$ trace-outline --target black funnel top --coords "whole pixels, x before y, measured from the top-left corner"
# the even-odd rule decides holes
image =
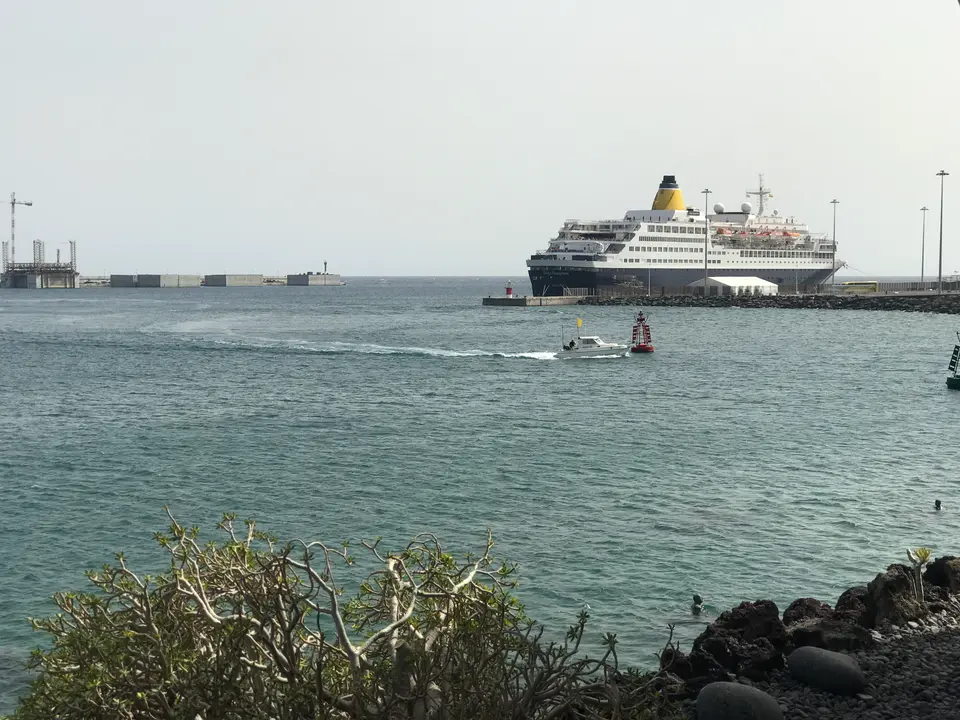
[[[659,187],[661,189],[677,189],[679,188],[678,184],[674,175],[664,175],[661,183]]]

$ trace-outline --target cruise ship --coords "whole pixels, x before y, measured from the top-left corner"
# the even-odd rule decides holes
[[[534,296],[597,294],[626,286],[656,290],[681,288],[704,278],[705,272],[712,277],[758,277],[799,291],[810,290],[828,280],[843,264],[836,259],[836,242],[825,234],[811,233],[806,224],[776,211],[766,212],[772,194],[760,175],[760,189],[747,191],[747,196],[757,196],[758,207],[755,213],[750,202],[744,202],[737,211],[729,211],[720,203],[714,205],[712,215],[686,205],[675,176],[664,175],[650,210],[629,210],[622,219],[596,220],[567,220],[546,249],[535,253],[526,261]]]

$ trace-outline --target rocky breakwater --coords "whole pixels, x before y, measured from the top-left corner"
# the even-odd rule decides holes
[[[581,304],[586,303],[608,306],[683,307],[719,307],[795,309],[859,310],[882,311],[921,312],[948,314],[960,314],[960,295],[935,295],[909,296],[892,295],[826,295],[720,296],[668,295],[645,297],[617,297],[580,300]]]
[[[769,600],[746,602],[720,615],[694,642],[689,654],[669,645],[661,655],[661,671],[679,680],[689,717],[701,720],[805,718],[960,718],[960,563],[960,559],[948,555],[929,563],[918,585],[914,567],[894,564],[866,585],[848,589],[833,606],[810,597],[793,601],[780,616],[777,606]]]

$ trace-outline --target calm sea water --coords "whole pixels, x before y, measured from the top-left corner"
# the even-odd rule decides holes
[[[494,530],[501,555],[520,563],[527,610],[560,634],[582,607],[590,607],[595,641],[603,631],[617,631],[626,661],[647,664],[674,621],[683,640],[693,639],[703,624],[688,617],[689,596],[699,591],[714,614],[745,599],[772,598],[780,604],[810,594],[830,601],[918,545],[955,552],[960,515],[955,436],[960,394],[945,390],[946,365],[955,340],[955,318],[920,314],[718,309],[651,309],[655,355],[573,362],[555,359],[562,327],[583,316],[586,331],[626,342],[633,318],[632,308],[482,308],[481,295],[502,293],[503,280],[432,279],[359,279],[342,288],[26,291],[0,292],[0,508],[0,710],[8,710],[27,679],[18,669],[41,637],[32,634],[25,618],[51,612],[50,595],[59,589],[84,587],[83,570],[100,566],[123,548],[137,568],[156,569],[163,560],[150,535],[166,525],[161,506],[211,532],[222,510],[254,517],[281,536],[337,541],[382,536],[394,547],[429,529],[457,554],[480,549],[487,526]],[[932,513],[933,499],[943,500],[945,512]]]

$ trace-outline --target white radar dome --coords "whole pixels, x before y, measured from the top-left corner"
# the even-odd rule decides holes
[[[741,206],[741,211],[746,214],[749,214],[752,210],[752,205],[748,202],[744,202]]]
[[[715,204],[713,209],[716,214],[722,214],[725,212],[725,208],[723,204],[722,203],[718,203],[716,204]]]

